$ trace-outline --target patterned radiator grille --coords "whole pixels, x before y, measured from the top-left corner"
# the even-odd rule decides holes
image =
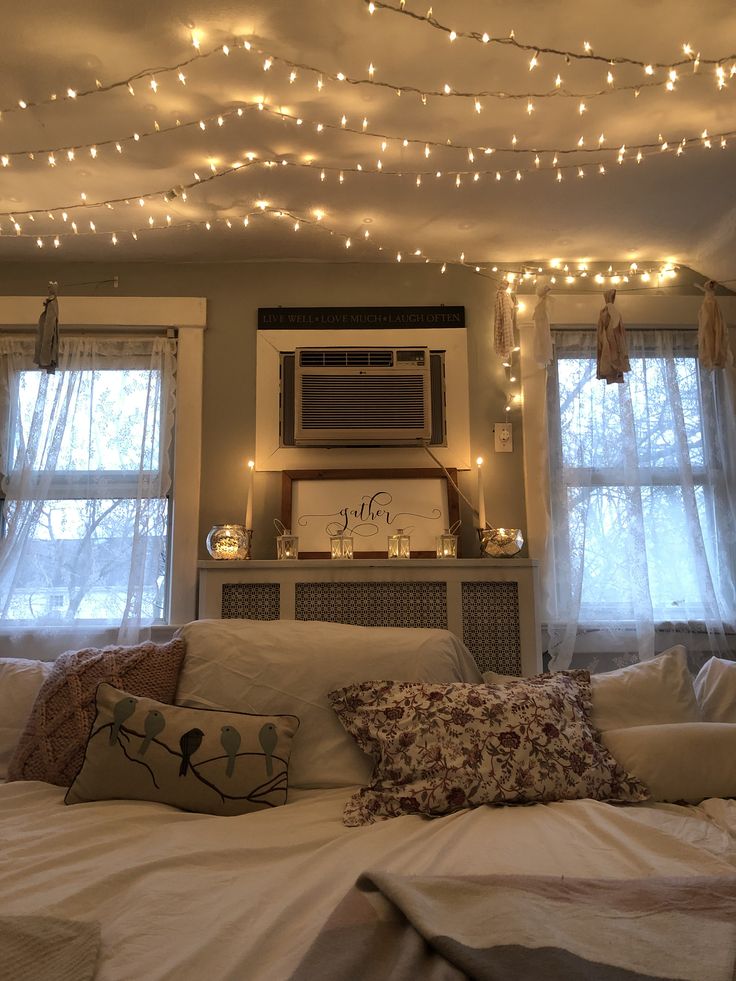
[[[400,626],[447,629],[447,615],[446,584],[441,582],[305,582],[296,584],[295,601],[295,619],[300,620],[319,620],[366,626]]]
[[[521,658],[518,585],[512,582],[462,582],[463,641],[474,656],[481,670],[511,675],[521,675]]]
[[[235,618],[265,620],[274,620],[280,618],[280,585],[276,583],[225,583],[222,587],[222,618]]]

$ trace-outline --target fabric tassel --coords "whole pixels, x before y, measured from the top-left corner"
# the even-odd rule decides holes
[[[505,360],[509,358],[515,345],[516,309],[516,297],[504,287],[499,287],[496,294],[494,332],[494,344],[495,352]]]
[[[44,302],[44,308],[39,318],[34,356],[34,363],[41,368],[45,368],[48,374],[54,373],[58,362],[58,349],[59,345],[57,283],[51,281],[47,298]]]
[[[627,342],[621,315],[615,304],[616,290],[612,288],[604,293],[605,305],[599,313],[597,328],[597,378],[605,380],[607,384],[624,383],[624,372],[630,371]]]
[[[553,361],[553,349],[551,333],[550,314],[551,300],[549,296],[552,288],[548,285],[539,285],[535,291],[539,299],[533,313],[533,318],[535,327],[533,351],[535,363],[540,367],[545,367]]]
[[[725,367],[730,361],[730,355],[727,328],[715,294],[716,282],[711,280],[704,284],[704,298],[698,314],[698,358],[702,367],[709,369]]]

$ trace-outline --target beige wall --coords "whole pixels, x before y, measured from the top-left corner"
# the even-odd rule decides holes
[[[204,539],[211,524],[242,520],[245,503],[245,459],[253,453],[255,442],[255,383],[256,313],[259,306],[465,305],[468,332],[471,457],[486,457],[486,502],[489,523],[526,529],[523,476],[521,412],[513,411],[514,453],[493,453],[492,424],[506,419],[503,370],[492,350],[494,284],[465,270],[451,267],[442,276],[437,266],[339,263],[334,264],[265,262],[216,264],[108,263],[65,263],[0,264],[0,295],[43,295],[49,279],[57,279],[62,295],[204,296],[208,305],[208,327],[205,338],[202,475],[191,475],[202,482],[199,527],[201,556],[205,558]],[[254,554],[258,559],[275,556],[273,521],[280,513],[281,482],[278,473],[258,473],[256,487]],[[462,545],[465,556],[478,554],[471,514],[463,507]],[[464,493],[475,501],[475,481],[472,473],[463,473],[459,482]],[[80,285],[110,278],[119,276],[119,287]]]

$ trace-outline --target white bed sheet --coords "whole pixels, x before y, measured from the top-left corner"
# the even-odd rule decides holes
[[[225,818],[183,813],[163,805],[137,802],[106,802],[65,807],[62,789],[38,782],[0,784],[0,912],[4,914],[46,914],[102,922],[102,947],[98,981],[174,979],[178,981],[288,979],[333,908],[362,871],[380,869],[416,874],[519,873],[626,878],[655,875],[732,875],[736,867],[736,802],[713,800],[694,807],[661,804],[614,807],[589,800],[512,808],[481,808],[432,820],[408,816],[357,829],[342,826],[341,810],[349,790],[292,792],[291,803],[271,811]]]

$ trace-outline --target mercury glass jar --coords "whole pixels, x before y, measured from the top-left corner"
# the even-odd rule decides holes
[[[207,549],[212,558],[220,560],[236,560],[249,559],[251,555],[251,548],[252,530],[246,529],[244,525],[232,524],[213,525],[207,536],[206,543]]]
[[[487,528],[479,531],[481,550],[481,556],[486,556],[499,558],[504,557],[511,557],[517,554],[523,546],[524,542],[522,531],[517,528]]]

